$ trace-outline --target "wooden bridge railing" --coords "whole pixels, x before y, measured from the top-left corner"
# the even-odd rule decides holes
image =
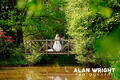
[[[59,40],[62,47],[60,51],[55,51],[55,49],[53,47],[54,42],[58,40],[26,40],[25,42],[25,46],[26,48],[25,53],[30,53],[32,51],[36,51],[43,54],[70,54],[71,48],[71,40]],[[49,51],[49,49],[52,49],[52,51]]]

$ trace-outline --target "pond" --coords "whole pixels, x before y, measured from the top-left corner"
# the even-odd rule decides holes
[[[106,74],[100,73],[91,73],[93,72],[87,73],[74,72],[74,69],[77,68],[82,68],[78,66],[63,66],[59,67],[55,66],[39,66],[37,67],[0,67],[0,80],[112,80],[111,77],[111,75],[107,73]]]

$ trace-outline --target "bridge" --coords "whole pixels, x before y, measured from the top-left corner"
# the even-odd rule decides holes
[[[69,54],[67,55],[71,54],[72,44],[71,40],[59,40],[61,44],[62,47],[60,51],[55,51],[55,49],[53,47],[54,42],[58,40],[51,40],[45,39],[47,40],[26,40],[24,44],[25,44],[25,52],[26,54],[30,53],[34,51],[36,51],[41,54]],[[52,49],[52,51],[47,51],[50,49]]]

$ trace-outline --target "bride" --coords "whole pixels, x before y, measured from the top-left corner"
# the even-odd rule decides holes
[[[56,34],[56,36],[55,36],[55,41],[54,40],[53,49],[49,49],[47,51],[54,51],[55,50],[55,51],[60,51],[62,47],[61,48],[60,37],[59,37],[59,34]],[[53,49],[55,49],[53,50]]]

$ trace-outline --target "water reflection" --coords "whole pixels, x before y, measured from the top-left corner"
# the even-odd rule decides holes
[[[4,67],[0,68],[0,80],[112,80],[110,74],[96,73],[75,73],[73,72],[75,67],[71,66],[72,67],[58,67],[50,66],[52,67],[48,66],[50,67],[43,66],[45,67]]]
[[[54,80],[62,80],[60,76],[56,76]]]

